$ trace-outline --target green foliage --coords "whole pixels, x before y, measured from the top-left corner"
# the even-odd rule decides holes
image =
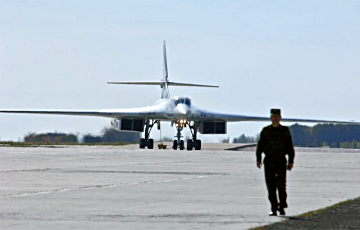
[[[3,142],[0,142],[0,146],[3,147],[38,147],[57,148],[61,148],[66,145],[67,146],[72,146],[91,145],[103,145],[120,146],[125,145],[130,143],[120,142],[116,142],[108,143],[104,142],[100,143],[93,143],[95,144],[89,143],[84,144],[78,143],[60,143],[60,144],[45,142],[44,143],[40,142],[33,142],[35,143],[29,142],[18,142],[7,141]]]
[[[78,143],[78,138],[74,134],[56,133],[57,132],[53,133],[39,134],[31,133],[29,134],[24,137],[24,142],[29,143]]]
[[[139,141],[140,137],[141,134],[137,132],[133,132],[119,131],[115,129],[111,128],[104,128],[101,133],[101,135],[94,135],[88,134],[83,137],[82,142],[85,143],[112,143],[119,142],[132,143],[136,143]]]
[[[103,140],[102,136],[94,136],[96,135],[86,134],[88,135],[84,135],[82,139],[83,141],[81,142],[86,143],[99,143],[103,142]]]
[[[360,149],[360,142],[358,142],[354,140],[351,142],[341,142],[340,144],[340,148],[347,148]]]
[[[332,142],[330,146],[332,148],[337,148],[338,146],[336,142]]]
[[[321,147],[329,147],[329,146],[325,141],[323,142]]]
[[[229,143],[230,139],[231,138],[225,138],[221,140],[221,143]]]
[[[313,127],[296,124],[289,127],[292,135],[292,138],[295,146],[311,146],[318,147],[329,146],[332,148],[360,148],[360,125],[322,124],[318,124]]]
[[[313,132],[312,127],[297,124],[293,124],[295,125],[290,126],[290,133],[291,131],[293,141],[295,146],[316,146],[316,142],[313,138]],[[330,143],[328,142],[324,141],[326,143]]]
[[[136,132],[129,132],[121,131],[121,132],[111,128],[104,128],[101,133],[101,135],[94,135],[88,134],[84,135],[82,139],[82,143],[91,144],[95,144],[95,143],[99,144],[112,143],[138,143],[141,134]],[[60,133],[54,132],[56,133],[45,133],[41,134],[31,133],[27,134],[24,138],[24,143],[54,144],[78,144],[79,142],[78,138],[74,134],[70,134]]]
[[[234,138],[233,140],[233,143],[256,143],[258,138],[255,137],[245,136],[245,134],[240,135],[238,138]]]
[[[171,142],[174,140],[172,138],[168,137],[163,137],[162,140],[164,142]]]

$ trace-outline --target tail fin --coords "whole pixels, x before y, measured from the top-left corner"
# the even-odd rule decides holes
[[[159,82],[106,82],[109,84],[114,84],[135,85],[159,85],[162,89],[161,97],[162,99],[166,98],[170,98],[169,88],[170,84],[172,86],[181,86],[200,87],[204,87],[219,88],[219,86],[207,85],[196,84],[186,83],[169,82],[168,79],[168,70],[167,61],[166,48],[166,44],[164,40],[163,51],[163,79]]]
[[[166,51],[166,44],[164,40],[163,49],[163,81],[162,79],[163,85],[161,87],[162,89],[161,98],[170,98],[170,94],[168,86],[169,85],[168,78],[167,58]]]

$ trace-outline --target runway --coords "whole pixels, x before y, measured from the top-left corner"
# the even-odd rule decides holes
[[[203,151],[139,150],[134,145],[121,147],[115,146],[86,146],[51,148],[44,147],[30,148],[0,147],[0,229],[246,229],[284,220],[284,218],[267,216],[269,208],[264,180],[263,171],[256,168],[254,151],[229,151],[221,150],[233,145],[205,145]],[[288,174],[288,204],[287,215],[291,216],[332,205],[342,201],[360,196],[360,150],[296,148],[295,169]]]

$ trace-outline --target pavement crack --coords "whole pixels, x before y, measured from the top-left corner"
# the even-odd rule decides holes
[[[45,168],[43,169],[33,169],[19,170],[3,171],[3,173],[15,172],[42,172],[63,173],[106,173],[111,174],[109,173],[128,174],[155,174],[176,175],[202,175],[206,176],[213,175],[230,175],[229,173],[225,173],[203,172],[189,172],[183,171],[185,172],[177,171],[147,171],[125,170],[94,170],[82,170],[72,169],[50,168]]]
[[[0,196],[0,198],[11,197],[22,197],[29,196],[44,195],[53,193],[66,192],[78,190],[84,190],[93,189],[106,188],[124,186],[131,186],[144,184],[165,183],[173,182],[177,181],[186,180],[197,179],[201,179],[206,178],[210,176],[214,176],[215,175],[210,175],[208,176],[200,176],[186,177],[169,179],[155,180],[142,181],[125,183],[110,184],[100,185],[85,186],[74,188],[66,188],[50,190],[22,193],[15,194],[5,195]]]

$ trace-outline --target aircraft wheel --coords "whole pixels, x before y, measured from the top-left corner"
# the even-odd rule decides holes
[[[184,144],[184,140],[181,140],[179,146],[180,150],[183,150],[185,148]]]
[[[193,142],[190,138],[188,141],[187,139],[187,150],[190,151],[192,150],[193,146]]]
[[[153,149],[153,142],[154,144],[153,139],[148,139],[147,144],[148,149]]]
[[[173,147],[171,147],[175,150],[177,150],[178,144],[177,140],[174,140],[173,143]]]
[[[195,146],[195,150],[201,150],[201,140],[195,140],[194,144]]]
[[[141,138],[139,143],[139,147],[140,149],[144,149],[146,145],[146,140],[143,138]]]

